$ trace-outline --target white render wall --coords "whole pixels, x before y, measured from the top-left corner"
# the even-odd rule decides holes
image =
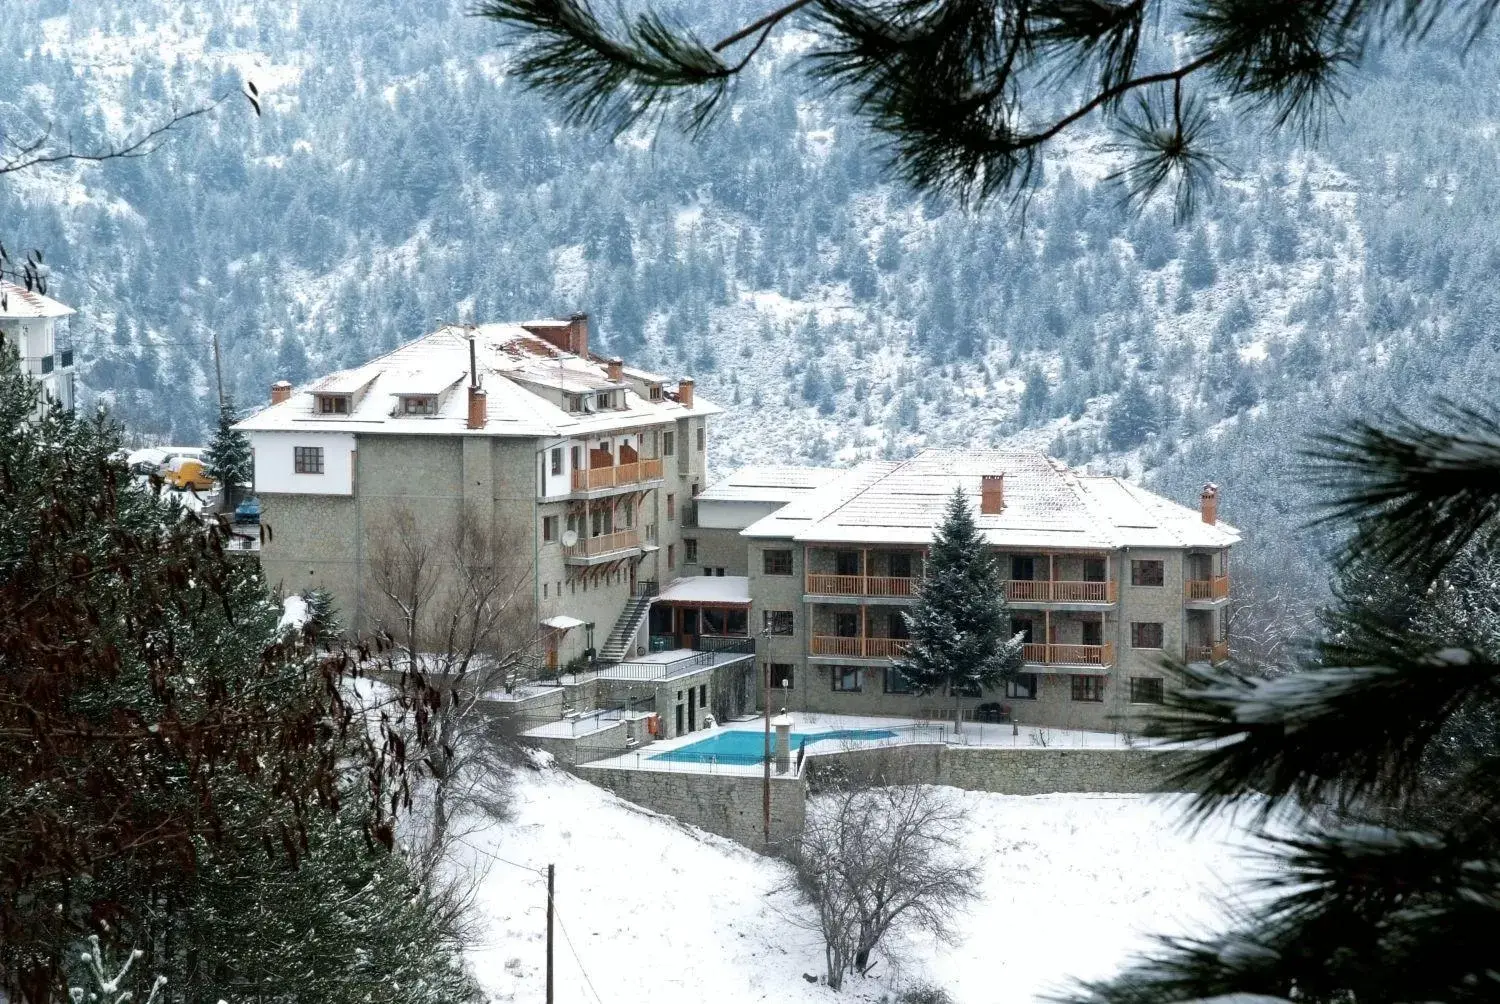
[[[249,436],[254,456],[254,487],[258,494],[352,495],[355,436],[351,433],[310,431],[289,432],[253,432]],[[324,451],[324,473],[320,475],[295,473],[294,448],[299,447],[322,447]]]

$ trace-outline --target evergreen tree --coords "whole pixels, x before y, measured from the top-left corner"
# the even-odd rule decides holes
[[[954,698],[955,731],[961,730],[961,700],[994,688],[1018,672],[1023,663],[1022,635],[1011,636],[1008,610],[1004,600],[1003,585],[989,550],[976,524],[967,495],[959,487],[951,497],[941,526],[935,532],[926,565],[926,574],[910,612],[902,612],[911,638],[908,651],[892,665],[922,695],[946,690]]]
[[[1157,404],[1138,377],[1132,376],[1120,391],[1110,409],[1107,422],[1107,438],[1113,448],[1123,450],[1131,449],[1145,441],[1146,437],[1160,429],[1160,416]]]
[[[238,502],[243,490],[241,486],[250,482],[253,477],[253,460],[248,436],[232,427],[238,419],[231,402],[226,401],[220,408],[216,430],[205,455],[205,473],[220,484],[226,507],[232,509]]]

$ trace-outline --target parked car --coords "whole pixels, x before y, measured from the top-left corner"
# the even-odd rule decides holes
[[[258,498],[252,497],[246,499],[239,504],[234,511],[234,523],[259,524],[261,516],[261,508]]]
[[[131,473],[137,475],[145,476],[159,473],[163,465],[171,459],[166,450],[159,448],[146,448],[129,453],[125,461]]]
[[[205,491],[214,487],[215,483],[207,474],[201,461],[190,457],[179,457],[168,464],[165,474],[165,480],[170,487],[181,490]]]

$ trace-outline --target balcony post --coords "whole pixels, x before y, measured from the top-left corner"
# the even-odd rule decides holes
[[[868,652],[869,648],[868,643],[869,641],[867,619],[867,608],[865,604],[861,603],[860,608],[860,647],[862,656]]]

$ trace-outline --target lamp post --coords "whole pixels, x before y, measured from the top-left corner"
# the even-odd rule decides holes
[[[764,682],[764,741],[763,818],[763,848],[769,852],[770,840],[771,796],[770,784],[771,778],[771,733],[770,729],[771,687],[771,678],[769,658],[769,647],[771,634],[769,620],[762,629],[763,651],[762,663]]]

